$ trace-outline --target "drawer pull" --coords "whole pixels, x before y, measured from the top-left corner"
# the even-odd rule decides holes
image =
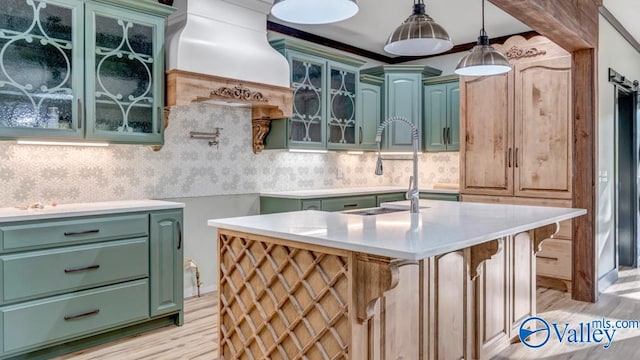
[[[559,259],[557,257],[553,257],[543,256],[538,255],[535,257],[542,259],[550,260],[554,261],[558,261]]]
[[[84,235],[88,234],[99,233],[100,230],[98,229],[92,229],[94,230],[90,230],[75,232],[65,232],[64,235],[67,236],[71,236]]]
[[[68,315],[64,316],[64,320],[67,321],[81,318],[89,316],[98,314],[101,311],[98,309],[79,314],[73,315]]]
[[[99,269],[100,265],[92,265],[90,266],[82,267],[67,269],[64,270],[65,273],[71,273],[83,271],[94,270]]]
[[[177,249],[180,250],[182,246],[183,237],[182,232],[182,227],[180,221],[177,222],[178,232],[178,244]]]
[[[346,204],[342,207],[347,208],[354,208],[358,207],[358,204],[356,203],[354,204]]]

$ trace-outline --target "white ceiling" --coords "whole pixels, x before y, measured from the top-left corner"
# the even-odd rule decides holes
[[[387,56],[392,56],[384,52],[383,48],[389,35],[398,26],[412,13],[413,0],[357,0],[360,10],[354,17],[338,23],[319,25],[303,25],[284,22],[269,15],[271,21],[333,40]],[[425,0],[427,13],[438,23],[446,29],[455,45],[460,44],[475,42],[481,27],[481,0]],[[530,28],[485,0],[485,28],[490,38],[514,34],[529,31]],[[636,20],[640,12],[640,0],[605,0],[604,3],[607,8],[627,29],[636,39],[640,42],[640,21]]]

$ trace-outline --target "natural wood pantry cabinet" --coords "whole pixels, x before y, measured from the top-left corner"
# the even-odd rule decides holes
[[[16,139],[97,140],[118,143],[145,144],[162,144],[164,127],[164,38],[165,18],[175,9],[152,0],[4,0],[0,11],[0,63],[5,71],[0,74],[0,139]]]
[[[511,203],[531,205],[571,207],[572,189],[572,141],[573,137],[572,120],[571,55],[544,37],[537,36],[527,40],[519,36],[513,36],[501,45],[493,45],[508,56],[513,67],[512,71],[503,75],[484,77],[460,77],[460,84],[460,177],[461,197],[463,201]],[[557,235],[555,239],[542,244],[542,250],[537,261],[540,284],[552,278],[561,280],[570,289],[571,271],[571,238],[570,230]],[[571,221],[560,224],[563,229],[571,229]]]

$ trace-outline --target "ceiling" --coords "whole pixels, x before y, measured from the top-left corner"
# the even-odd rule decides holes
[[[270,21],[368,51],[387,56],[394,56],[384,52],[383,48],[389,35],[412,13],[413,0],[357,0],[360,10],[354,17],[338,23],[319,25],[303,25],[290,23],[282,21],[269,15]],[[446,29],[455,45],[475,42],[481,27],[481,10],[482,2],[477,0],[425,0],[427,13],[438,23]],[[531,30],[530,28],[487,1],[485,1],[485,28],[490,38],[510,35],[525,32]],[[604,4],[607,8],[634,37],[640,42],[640,22],[636,19],[640,11],[640,0],[605,0]]]

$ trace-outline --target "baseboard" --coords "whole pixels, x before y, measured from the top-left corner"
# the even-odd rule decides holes
[[[209,293],[217,291],[217,286],[215,283],[214,285],[204,286],[203,285],[200,289],[200,294],[203,295],[207,293]],[[184,298],[190,298],[196,296],[197,296],[197,289],[195,288],[185,288],[184,291]]]
[[[598,292],[601,292],[610,286],[617,281],[618,277],[618,269],[614,268],[601,277],[598,281],[598,289],[597,287]]]

